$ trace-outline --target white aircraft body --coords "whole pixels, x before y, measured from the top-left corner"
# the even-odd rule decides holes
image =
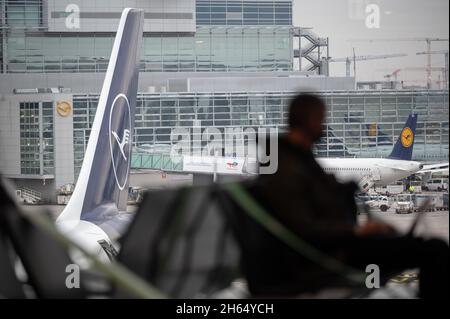
[[[411,114],[408,118],[402,131],[390,155],[386,158],[318,158],[319,163],[327,173],[335,175],[340,181],[354,181],[358,183],[363,191],[367,191],[371,186],[383,186],[417,173],[425,166],[421,163],[416,161],[411,161],[414,144],[414,137],[417,121],[417,114]],[[257,173],[256,162],[256,158],[233,157],[191,156],[183,156],[183,168],[185,172],[197,173],[240,174]]]
[[[319,158],[318,161],[327,173],[334,174],[338,180],[345,181],[353,181],[358,182],[362,190],[366,191],[373,186],[383,186],[407,177],[420,171],[424,166],[421,162],[411,161],[414,144],[414,140],[417,118],[417,114],[411,114],[408,118],[406,123],[389,157],[385,158]]]
[[[404,160],[365,158],[357,158],[353,159],[343,158],[319,158],[318,161],[327,173],[335,175],[338,180],[343,181],[353,181],[358,182],[362,190],[366,191],[373,186],[384,186],[409,176],[419,171],[424,166],[419,162]]]

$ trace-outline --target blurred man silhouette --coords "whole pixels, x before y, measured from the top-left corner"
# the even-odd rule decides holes
[[[406,269],[420,268],[420,297],[448,297],[448,245],[441,240],[420,238],[409,235],[401,235],[391,226],[383,222],[370,219],[359,225],[356,218],[357,212],[354,195],[358,188],[355,183],[339,183],[333,176],[326,173],[316,161],[312,152],[313,145],[322,138],[326,107],[321,99],[313,95],[301,94],[292,100],[289,110],[288,133],[279,142],[278,171],[271,175],[261,175],[257,182],[258,193],[272,215],[301,238],[322,251],[347,264],[364,271],[369,263],[378,265],[382,276],[391,275]],[[276,245],[267,245],[264,260],[265,266],[256,275],[264,284],[258,293],[263,295],[276,293],[290,295],[307,291],[318,290],[338,282],[336,276],[289,249],[281,249]],[[272,283],[278,287],[272,289],[266,277],[276,274]]]

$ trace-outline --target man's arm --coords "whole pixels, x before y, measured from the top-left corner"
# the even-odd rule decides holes
[[[280,220],[287,227],[303,239],[312,242],[320,242],[328,245],[342,239],[350,239],[363,236],[384,235],[395,233],[395,229],[383,222],[370,220],[366,223],[362,225],[352,223],[346,220],[338,220],[322,218],[315,213],[314,205],[311,199],[311,190],[307,188],[308,182],[301,185],[290,183],[289,179],[276,177],[275,179],[269,179],[263,189],[263,197],[266,201],[273,216]],[[272,191],[276,188],[276,192]]]

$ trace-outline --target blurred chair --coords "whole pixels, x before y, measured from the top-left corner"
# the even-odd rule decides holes
[[[13,194],[9,193],[3,179],[0,176],[0,260],[0,279],[0,294],[5,298],[22,298],[26,297],[49,298],[85,298],[85,292],[82,287],[75,289],[67,289],[66,284],[66,279],[68,275],[65,268],[72,263],[67,252],[64,247],[54,240],[51,236],[35,226],[24,216],[14,199]],[[27,278],[25,283],[20,281],[16,275],[17,259],[21,262]],[[34,296],[26,295],[28,284],[32,289]]]
[[[118,261],[162,291],[170,297],[181,298],[210,297],[218,291],[229,286],[232,281],[239,276],[239,248],[234,239],[232,232],[218,200],[218,189],[214,187],[191,187],[172,190],[152,191],[147,192],[127,232],[121,241],[121,247],[118,257]],[[130,297],[124,292],[116,289],[116,297]]]

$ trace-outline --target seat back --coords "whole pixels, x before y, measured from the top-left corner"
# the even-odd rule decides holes
[[[1,233],[8,238],[11,243],[15,253],[20,259],[28,278],[28,282],[36,293],[36,297],[41,298],[82,298],[86,296],[82,287],[69,289],[66,285],[66,280],[69,273],[66,273],[66,267],[72,263],[67,252],[64,247],[53,239],[50,235],[34,225],[19,211],[21,209],[6,190],[6,187],[0,177],[0,217]],[[7,271],[2,275],[11,275],[11,270],[6,267],[1,271]],[[11,297],[15,297],[14,293]]]
[[[23,286],[20,282],[17,277],[13,266],[14,264],[13,259],[14,257],[7,237],[0,228],[0,298],[20,299],[25,298],[25,292],[24,294]]]
[[[154,191],[147,192],[134,219],[122,240],[118,260],[132,271],[144,278],[170,297],[185,298],[208,296],[221,289],[228,286],[236,276],[239,254],[238,248],[234,240],[228,223],[218,204],[217,193],[212,187],[190,187],[172,190]],[[124,292],[117,290],[117,297],[127,297]]]

